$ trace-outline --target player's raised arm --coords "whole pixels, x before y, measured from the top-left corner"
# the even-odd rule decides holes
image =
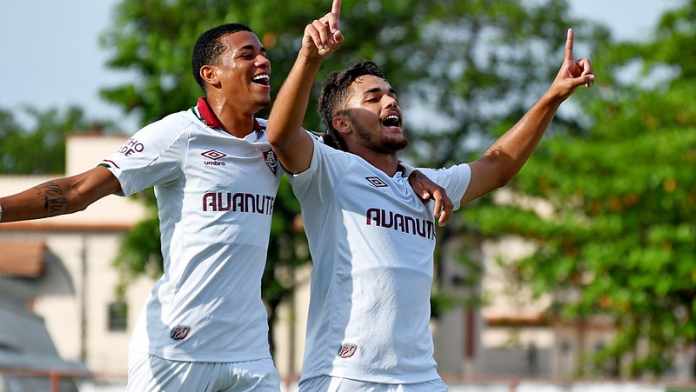
[[[275,100],[267,126],[267,133],[268,139],[281,162],[286,169],[294,173],[302,172],[309,167],[313,150],[313,144],[308,134],[301,128],[310,96],[311,89],[322,60],[338,48],[343,39],[339,26],[341,0],[333,0],[331,12],[307,25],[305,29],[301,48],[295,63]]]
[[[35,219],[71,213],[82,210],[97,200],[107,195],[120,192],[121,188],[120,184],[110,171],[102,167],[97,167],[81,174],[49,181],[14,195],[0,198],[0,222],[6,222]]]
[[[563,64],[553,82],[547,91],[521,119],[486,151],[483,157],[471,164],[471,182],[461,201],[463,204],[506,184],[520,170],[531,154],[541,138],[561,103],[571,95],[577,87],[584,85],[590,87],[594,79],[589,59],[584,59],[575,60],[573,53],[573,32],[570,28],[567,33]]]

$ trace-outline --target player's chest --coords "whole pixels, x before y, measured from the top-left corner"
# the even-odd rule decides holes
[[[281,170],[275,155],[267,143],[249,143],[238,140],[231,140],[224,138],[198,137],[190,140],[184,165],[184,172],[186,179],[186,188],[193,190],[223,189],[231,191],[253,191],[269,193],[274,193],[277,188]]]
[[[338,195],[340,203],[343,209],[358,213],[365,217],[366,222],[371,215],[386,224],[395,220],[398,225],[404,220],[410,222],[414,220],[419,222],[432,221],[432,215],[425,204],[418,198],[407,180],[398,175],[394,177],[390,177],[379,171],[360,171],[356,173],[351,173],[340,182]]]
[[[407,180],[399,176],[391,177],[371,172],[360,176],[351,173],[350,178],[345,180],[340,190],[341,218],[345,228],[347,243],[357,263],[352,267],[359,269],[363,268],[370,269],[378,267],[386,267],[390,269],[397,267],[404,267],[410,271],[417,270],[429,274],[432,269],[432,255],[437,235],[432,213],[427,205],[416,196]]]

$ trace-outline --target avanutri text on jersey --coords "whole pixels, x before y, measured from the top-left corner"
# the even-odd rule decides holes
[[[203,211],[228,211],[272,215],[275,198],[271,196],[246,193],[214,192],[209,192],[204,194],[202,199]]]

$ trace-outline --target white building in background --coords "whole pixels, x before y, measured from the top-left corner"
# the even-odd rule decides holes
[[[41,263],[42,269],[56,272],[44,277],[37,295],[27,308],[41,316],[59,354],[64,359],[83,363],[99,378],[126,380],[128,340],[153,281],[144,277],[129,286],[125,303],[119,303],[116,294],[118,273],[112,264],[117,255],[122,235],[146,215],[145,207],[135,200],[110,195],[79,213],[40,220],[0,225],[0,277],[3,273],[2,262],[14,262],[15,267],[23,265],[30,269]],[[482,261],[484,273],[479,288],[488,299],[482,308],[456,307],[433,325],[436,344],[436,356],[441,372],[449,381],[527,378],[562,379],[571,376],[580,355],[607,343],[612,333],[610,325],[595,322],[581,326],[552,326],[543,316],[549,299],[534,300],[527,288],[519,286],[498,262],[500,256],[510,257],[521,256],[531,251],[529,245],[511,237],[496,242],[486,241],[468,244],[456,243],[448,244],[448,254],[467,254],[469,258]],[[282,306],[274,331],[276,344],[275,361],[283,377],[292,381],[301,369],[309,292],[309,267],[293,273],[299,288],[289,302]],[[67,175],[73,175],[93,167],[104,157],[117,150],[127,138],[95,135],[70,137],[67,144]],[[6,195],[21,191],[56,176],[0,176],[0,195]],[[460,283],[467,272],[453,259],[444,266],[442,288],[456,295],[466,294]],[[38,247],[44,250],[38,260],[27,260],[27,252]],[[12,336],[6,325],[0,324],[0,336]]]
[[[576,374],[576,368],[584,353],[590,353],[609,343],[613,335],[612,325],[596,319],[584,325],[563,325],[554,323],[546,317],[546,311],[552,302],[550,297],[535,298],[529,287],[520,284],[504,264],[529,254],[534,250],[530,244],[512,236],[495,241],[484,240],[477,244],[469,244],[469,258],[481,261],[482,275],[479,287],[475,288],[483,299],[482,307],[460,307],[444,315],[437,327],[435,351],[441,373],[454,380],[490,380],[535,379],[572,380]],[[456,284],[467,271],[454,260],[449,260],[444,268],[444,286],[448,292],[463,297],[471,294]],[[450,252],[468,248],[454,241],[448,246]]]
[[[47,266],[41,261],[45,256],[45,247],[40,243],[25,243],[5,243],[0,254],[0,322],[0,387],[0,391],[47,391],[57,387],[66,392],[77,390],[73,377],[89,377],[87,370],[81,363],[62,360],[59,355],[42,319],[32,312],[27,305],[40,295],[60,292],[69,293],[72,288],[57,262]],[[60,375],[71,375],[62,379]],[[52,379],[50,371],[55,372]],[[17,258],[23,263],[16,263]]]
[[[146,214],[144,206],[134,200],[110,195],[85,210],[74,214],[33,221],[0,224],[0,254],[12,244],[14,249],[22,245],[27,249],[39,245],[45,248],[43,255],[37,262],[45,265],[44,269],[55,269],[65,272],[42,283],[45,287],[29,306],[35,312],[42,317],[61,357],[68,360],[82,362],[97,375],[125,377],[127,369],[127,344],[129,331],[146,299],[151,282],[143,278],[130,287],[125,306],[117,300],[115,292],[118,275],[112,264],[117,254],[121,236]],[[125,141],[125,137],[95,136],[70,137],[67,144],[67,175],[77,174],[93,167],[104,157],[116,150]],[[5,195],[16,193],[57,176],[0,176],[0,194]],[[15,252],[16,264],[26,263],[20,252]]]

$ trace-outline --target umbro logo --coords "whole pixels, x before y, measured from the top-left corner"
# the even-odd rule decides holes
[[[371,177],[366,177],[367,180],[372,186],[377,188],[382,187],[388,187],[388,183],[387,185],[384,181],[377,177]]]
[[[202,153],[201,155],[205,157],[213,160],[217,160],[221,159],[227,155],[223,153],[213,149],[212,149]]]
[[[204,157],[210,159],[210,161],[204,161],[205,166],[206,165],[217,166],[224,166],[225,164],[224,162],[220,161],[218,161],[226,156],[227,155],[221,152],[213,149],[210,150],[206,151],[201,154]]]

